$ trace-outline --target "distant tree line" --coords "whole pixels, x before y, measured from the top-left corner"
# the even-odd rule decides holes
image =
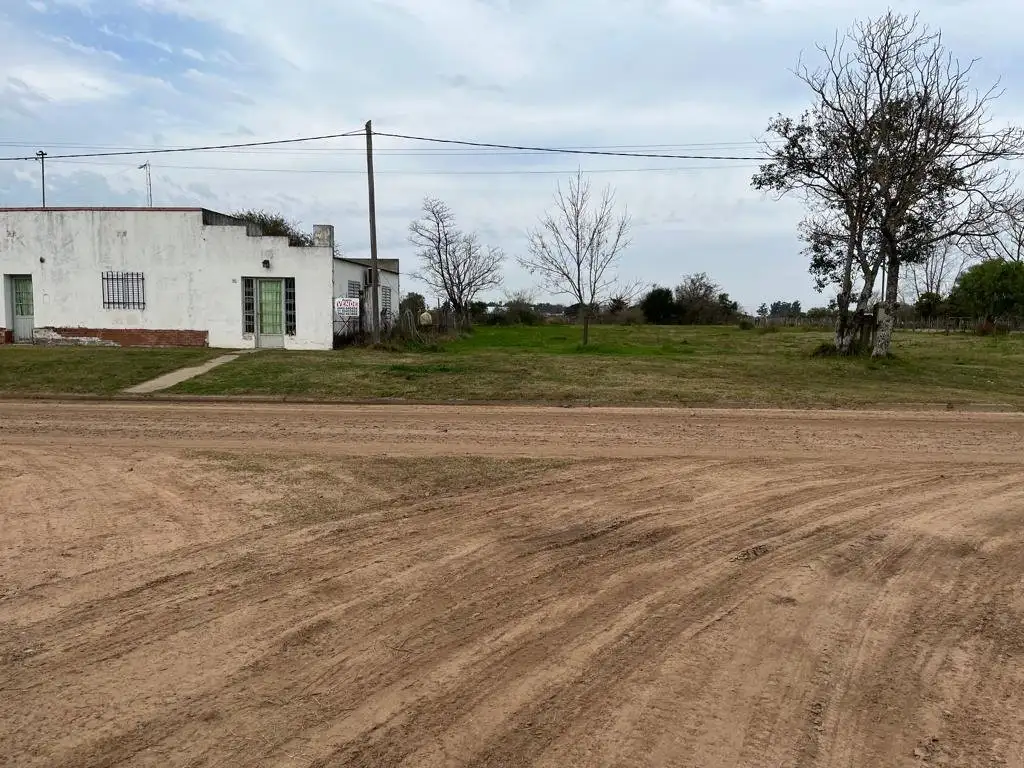
[[[684,277],[681,283],[673,289],[657,286],[644,296],[639,305],[645,321],[651,324],[715,325],[732,323],[741,315],[738,303],[705,273],[701,272]]]
[[[917,314],[926,319],[934,319],[944,317],[962,317],[978,320],[985,326],[990,326],[999,321],[1006,321],[1018,324],[1024,321],[1024,262],[999,259],[989,259],[967,268],[958,278],[950,293],[944,297],[936,292],[921,293],[914,305]]]

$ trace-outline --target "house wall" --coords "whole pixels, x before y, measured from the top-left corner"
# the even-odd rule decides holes
[[[244,226],[204,226],[202,210],[165,209],[87,210],[38,210],[0,211],[0,275],[30,274],[33,279],[35,336],[37,341],[59,343],[64,340],[104,343],[160,345],[199,344],[228,348],[250,348],[256,344],[252,334],[243,334],[242,277],[294,277],[296,294],[296,335],[284,337],[286,349],[330,349],[332,345],[332,250],[328,247],[291,248],[285,238],[248,236]],[[146,306],[144,310],[103,308],[101,274],[108,270],[144,273]],[[0,294],[0,327],[10,328],[10,298],[5,290]],[[270,269],[262,267],[263,259],[270,259]]]
[[[400,275],[396,273],[387,271],[379,270],[381,288],[390,288],[391,292],[391,311],[390,316],[393,321],[397,321],[399,313],[399,304],[401,300],[400,287]],[[384,303],[381,303],[382,308]]]
[[[334,258],[333,283],[334,297],[348,297],[348,281],[358,282],[362,288],[366,267],[346,260]],[[400,297],[400,275],[390,271],[378,270],[381,292],[379,299],[381,308],[384,309],[383,296],[383,288],[391,288],[391,311],[390,316],[393,321],[397,320]],[[363,297],[363,307],[367,308],[373,296],[367,291]]]

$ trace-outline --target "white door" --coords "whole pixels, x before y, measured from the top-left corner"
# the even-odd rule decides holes
[[[11,289],[11,298],[13,306],[13,336],[16,343],[32,342],[33,338],[34,320],[34,306],[31,276],[13,276],[10,281]]]

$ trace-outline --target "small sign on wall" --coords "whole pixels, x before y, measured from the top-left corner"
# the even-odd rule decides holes
[[[339,297],[334,300],[335,319],[340,320],[347,320],[358,319],[360,315],[360,298]]]

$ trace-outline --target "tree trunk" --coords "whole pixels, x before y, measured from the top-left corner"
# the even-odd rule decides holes
[[[460,330],[469,330],[472,326],[472,320],[470,308],[461,302],[457,304],[453,303],[453,313]]]
[[[839,354],[844,355],[851,354],[859,324],[857,318],[851,317],[850,308],[853,286],[852,273],[857,244],[855,239],[852,235],[848,238],[841,289],[837,303],[838,314],[835,335],[835,345]]]
[[[852,287],[849,280],[845,279],[842,291],[839,295],[837,301],[838,312],[834,342],[838,352],[844,355],[850,354],[855,332],[849,307],[851,297]]]
[[[854,309],[848,312],[845,326],[841,325],[842,317],[837,323],[835,344],[839,353],[843,355],[852,355],[864,350],[865,342],[861,337],[865,329],[865,319],[873,292],[878,267],[873,270],[867,271],[863,276],[864,281],[856,300]],[[849,303],[853,303],[851,295]]]
[[[856,330],[854,326],[853,319],[849,310],[849,302],[847,301],[844,307],[841,302],[835,333],[834,343],[839,354],[843,355],[847,355],[851,354],[856,336]]]
[[[579,312],[583,327],[582,336],[582,345],[585,346],[589,344],[589,328],[590,314],[581,302],[581,306]]]
[[[886,292],[879,317],[872,357],[887,357],[890,353],[890,349],[898,305],[900,260],[891,245],[887,243],[882,246],[887,250],[886,259],[887,279]]]
[[[844,280],[844,287],[838,298],[838,313],[834,343],[839,354],[846,355],[851,354],[857,330],[855,319],[851,314],[849,306],[851,297],[852,287],[849,280]]]

